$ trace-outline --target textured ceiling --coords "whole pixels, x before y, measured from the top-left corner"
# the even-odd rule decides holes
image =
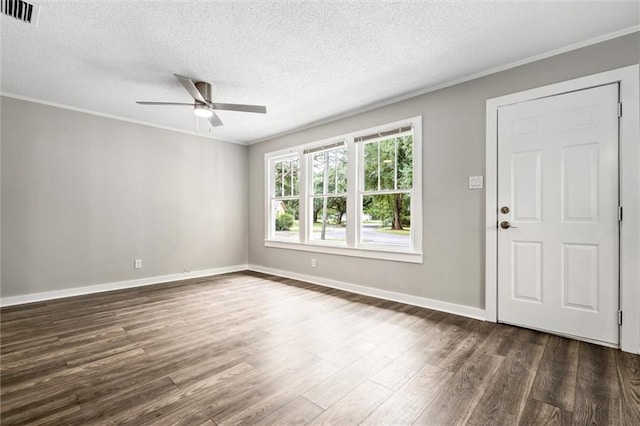
[[[637,25],[639,21],[639,2],[444,2],[201,2],[161,2],[35,1],[43,6],[37,28],[2,16],[2,92],[191,132],[198,130],[208,136],[245,143],[260,140],[377,103]],[[211,129],[205,120],[197,121],[190,107],[157,107],[136,105],[135,100],[188,102],[191,98],[172,76],[173,72],[212,83],[214,102],[266,104],[268,115],[219,111],[225,127]]]

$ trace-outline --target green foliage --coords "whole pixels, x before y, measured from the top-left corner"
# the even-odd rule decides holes
[[[340,225],[342,221],[342,217],[347,211],[347,201],[346,197],[333,197],[328,199],[328,208],[331,212],[335,218],[335,224]]]
[[[413,140],[412,136],[405,136],[398,139],[398,189],[411,189],[413,181]]]
[[[320,195],[342,194],[346,193],[347,187],[346,177],[347,173],[347,157],[346,148],[319,152],[313,155],[313,194]],[[343,215],[346,213],[346,197],[337,196],[327,197],[326,210],[327,222],[331,221],[337,225],[341,224]],[[324,203],[323,197],[314,197],[313,202],[313,219],[314,223],[322,221],[325,215],[323,211]]]
[[[288,231],[299,218],[299,200],[281,200],[283,201],[278,201],[279,209],[276,214],[275,220],[276,230],[281,231]]]
[[[292,215],[294,217],[294,221],[299,219],[299,200],[284,200],[281,202],[284,209],[283,213],[287,213]]]
[[[275,180],[274,181],[274,194],[276,197],[287,196],[294,196],[298,194],[299,176],[299,166],[297,157],[293,157],[281,160],[278,160],[273,163],[273,168]]]
[[[336,150],[318,152],[313,155],[313,163],[312,167],[313,173],[313,194],[337,194],[346,192],[347,154],[345,149],[338,149]]]
[[[366,191],[390,190],[390,191],[411,189],[413,181],[413,136],[407,135],[398,138],[394,137],[374,142],[364,143],[364,187]],[[312,163],[313,195],[337,195],[346,192],[347,159],[345,150],[340,149],[314,153]],[[404,226],[410,226],[410,195],[401,193],[371,195],[363,197],[363,213],[369,215],[373,219],[382,221],[383,226],[396,230],[402,230]],[[313,198],[313,223],[322,222],[326,212],[327,220],[339,226],[346,211],[346,197],[336,196],[327,197],[326,209],[323,213],[323,197],[317,196]]]
[[[294,223],[294,215],[287,213],[281,213],[276,216],[275,226],[277,231],[286,231],[290,230]]]
[[[372,220],[380,220],[383,227],[389,227],[393,229],[402,229],[403,226],[410,226],[410,198],[408,194],[381,194],[379,195],[370,195],[363,197],[363,211],[370,216]]]

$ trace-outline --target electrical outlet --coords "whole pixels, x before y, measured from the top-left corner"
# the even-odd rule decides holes
[[[142,259],[135,259],[134,262],[134,267],[135,269],[139,269],[142,268]]]
[[[314,268],[316,267],[316,260],[315,258],[311,258],[311,267]]]

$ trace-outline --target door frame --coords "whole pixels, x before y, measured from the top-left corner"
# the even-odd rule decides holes
[[[536,99],[613,83],[620,83],[620,101],[622,105],[622,116],[619,121],[619,185],[620,203],[623,208],[623,220],[620,224],[619,256],[620,268],[619,309],[623,311],[623,322],[620,328],[620,347],[623,351],[640,354],[640,261],[640,180],[640,65],[629,66],[486,100],[486,132],[485,253],[485,311],[487,321],[498,322],[497,248],[498,214],[497,198],[498,108]]]

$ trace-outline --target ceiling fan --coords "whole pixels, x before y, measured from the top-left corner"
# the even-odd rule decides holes
[[[219,117],[215,114],[214,110],[222,110],[246,112],[259,113],[266,114],[266,107],[259,105],[231,104],[227,103],[215,103],[211,101],[211,85],[207,82],[195,82],[187,77],[176,74],[173,74],[194,99],[194,103],[157,102],[137,101],[136,104],[147,105],[184,106],[192,106],[196,116],[208,119],[212,126],[216,127],[224,125]]]

